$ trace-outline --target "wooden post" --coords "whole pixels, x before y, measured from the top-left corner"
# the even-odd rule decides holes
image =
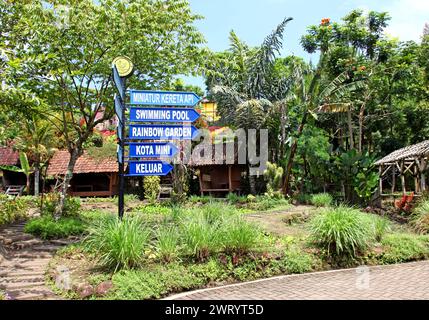
[[[230,165],[228,165],[228,180],[229,192],[232,192],[233,191],[232,186],[232,166]]]
[[[402,191],[405,196],[406,192],[405,178],[404,169],[404,161],[402,161],[400,167],[401,180],[402,190]]]
[[[418,168],[416,164],[414,164],[414,177],[415,189],[415,193],[419,193],[420,190],[419,185],[419,181]]]
[[[419,167],[420,173],[421,191],[422,193],[426,191],[426,179],[425,175],[426,165],[427,167],[426,159],[422,158]]]
[[[380,197],[383,193],[383,181],[382,183],[383,177],[382,178],[383,170],[383,166],[382,163],[379,167],[379,189]]]
[[[204,196],[203,188],[202,175],[201,169],[200,168],[198,176],[199,178],[200,190],[201,196]]]
[[[395,193],[396,185],[396,166],[392,166],[392,186],[391,193],[393,194]]]

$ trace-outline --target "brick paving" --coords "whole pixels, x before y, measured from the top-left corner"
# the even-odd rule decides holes
[[[56,250],[69,242],[59,240],[55,241],[43,241],[23,232],[25,223],[17,223],[15,224],[0,228],[0,287],[11,299],[24,300],[59,299],[45,284],[45,272],[49,262]]]
[[[429,261],[386,266],[366,267],[355,269],[339,270],[298,275],[283,276],[239,284],[184,293],[168,297],[167,300],[377,300],[429,300]]]

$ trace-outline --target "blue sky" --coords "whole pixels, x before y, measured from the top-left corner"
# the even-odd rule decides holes
[[[392,18],[389,28],[385,31],[391,36],[403,40],[412,40],[419,41],[425,22],[429,22],[429,0],[311,0],[189,0],[193,11],[204,16],[203,20],[198,21],[196,25],[205,36],[209,49],[216,51],[221,51],[227,49],[229,44],[228,37],[230,30],[234,30],[240,38],[250,45],[259,45],[284,17],[290,16],[295,19],[286,27],[282,56],[292,54],[304,57],[308,60],[312,57],[304,53],[299,43],[300,38],[305,32],[307,27],[312,24],[318,24],[322,18],[330,18],[336,22],[353,9],[360,8],[364,10],[388,11]],[[185,78],[186,82],[204,87],[202,78]]]

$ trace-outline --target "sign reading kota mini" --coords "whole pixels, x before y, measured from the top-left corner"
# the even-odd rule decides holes
[[[129,158],[152,158],[173,157],[178,151],[176,146],[170,143],[129,143]]]

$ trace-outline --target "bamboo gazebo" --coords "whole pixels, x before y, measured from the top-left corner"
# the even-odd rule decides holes
[[[397,177],[400,177],[401,189],[403,196],[407,193],[406,177],[412,176],[414,180],[414,190],[407,190],[410,192],[414,192],[414,194],[420,194],[426,191],[426,171],[428,168],[429,146],[429,139],[420,143],[403,148],[395,151],[374,163],[378,166],[380,175],[379,184],[379,192],[381,196],[388,196],[395,195]],[[383,193],[383,180],[391,180],[389,194]]]

